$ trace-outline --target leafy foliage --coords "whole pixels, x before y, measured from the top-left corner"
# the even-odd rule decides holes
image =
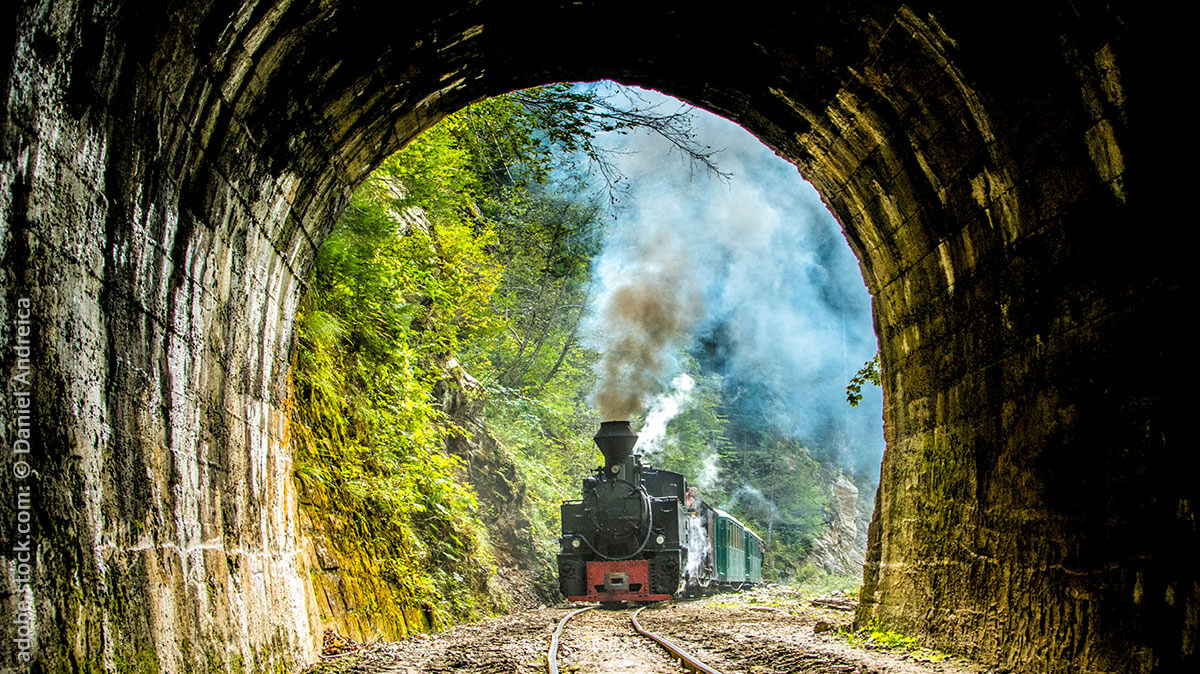
[[[871,360],[866,362],[854,376],[846,387],[847,401],[852,407],[857,407],[862,400],[862,387],[868,383],[878,386],[882,384],[882,374],[880,368],[880,356],[878,352]]]
[[[631,89],[597,83],[586,87],[558,84],[514,94],[546,131],[544,138],[561,149],[567,162],[577,157],[588,162],[586,174],[599,173],[611,200],[615,202],[625,179],[611,160],[612,152],[595,141],[598,134],[612,132],[626,134],[635,129],[647,130],[664,139],[695,167],[699,167],[713,175],[727,179],[731,175],[718,167],[714,157],[720,150],[698,144],[689,107],[681,104],[676,110],[664,112]]]
[[[470,618],[490,605],[485,600],[491,559],[474,492],[463,480],[461,461],[445,450],[449,436],[462,433],[439,406],[439,386],[471,386],[470,370],[488,370],[488,344],[508,325],[493,304],[506,272],[497,252],[516,245],[499,237],[496,220],[485,216],[479,205],[515,212],[528,186],[544,180],[549,170],[549,151],[535,133],[537,120],[513,99],[501,96],[453,115],[383,163],[354,195],[350,206],[322,247],[302,309],[295,371],[297,477],[311,488],[331,492],[340,517],[360,525],[355,541],[374,547],[396,581],[408,585],[413,601],[435,607],[440,622]]]
[[[356,194],[352,204],[320,252],[314,277],[301,312],[295,372],[297,476],[308,485],[334,493],[339,515],[374,533],[366,540],[398,579],[425,579],[417,570],[447,566],[472,568],[471,583],[435,574],[432,583],[415,583],[412,599],[438,608],[441,623],[473,616],[480,607],[470,594],[485,595],[489,558],[473,492],[457,478],[460,461],[442,450],[447,436],[460,432],[436,404],[434,388],[453,376],[451,355],[498,327],[489,310],[489,300],[503,270],[484,250],[495,234],[471,221],[456,208],[436,203],[424,215],[411,207],[411,194],[400,189],[396,178],[439,148],[416,144],[410,156],[395,156]]]

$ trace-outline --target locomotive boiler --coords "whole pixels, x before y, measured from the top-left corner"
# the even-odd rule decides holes
[[[656,469],[643,463],[633,451],[637,438],[626,421],[604,422],[594,439],[606,463],[583,481],[581,499],[562,504],[562,532],[557,560],[561,593],[569,600],[609,603],[629,601],[648,602],[668,599],[679,593],[698,594],[761,582],[763,548],[760,538],[731,516],[701,501],[680,473]]]

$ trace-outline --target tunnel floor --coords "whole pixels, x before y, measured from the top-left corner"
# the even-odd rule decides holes
[[[643,612],[639,618],[644,628],[660,633],[723,674],[769,674],[789,672],[819,672],[915,674],[977,674],[987,670],[960,658],[917,648],[887,647],[863,635],[854,640],[838,632],[849,625],[851,613],[812,605],[809,597],[799,597],[780,587],[745,593],[663,604]],[[333,674],[449,672],[534,674],[546,671],[546,649],[552,632],[570,608],[560,607],[523,611],[471,625],[459,626],[435,635],[421,635],[401,642],[369,644],[354,652],[329,653],[306,674]],[[638,669],[633,659],[653,660],[658,654],[645,654],[633,636],[615,635],[621,622],[626,622],[632,610],[585,613],[589,618],[563,632],[559,666],[578,674],[623,671],[683,671],[661,656],[653,669]]]

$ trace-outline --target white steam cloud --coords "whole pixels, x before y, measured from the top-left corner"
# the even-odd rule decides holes
[[[598,370],[601,382],[591,398],[606,419],[629,418],[644,408],[680,370],[678,353],[703,347],[706,367],[721,373],[726,397],[738,411],[768,419],[780,431],[802,439],[816,452],[826,451],[846,467],[877,468],[883,451],[881,395],[877,387],[866,387],[863,404],[853,409],[845,403],[844,385],[878,348],[860,269],[840,229],[815,191],[795,169],[734,123],[697,110],[697,137],[706,145],[725,148],[716,157],[722,170],[734,173],[729,183],[691,170],[661,139],[644,133],[603,139],[626,153],[614,157],[631,185],[596,267],[604,297],[585,328],[587,345],[604,355]],[[644,92],[653,101],[662,96]]]
[[[764,510],[767,515],[768,523],[778,519],[779,511],[778,506],[764,495],[759,489],[750,485],[743,485],[731,494],[728,503],[724,504],[724,509],[729,510],[734,509],[743,503]]]
[[[714,487],[720,474],[720,468],[719,455],[715,448],[709,446],[703,455],[702,460],[703,464],[699,472],[692,477],[692,482],[694,486],[706,491]]]
[[[702,568],[705,558],[704,551],[708,550],[707,539],[707,530],[706,523],[702,517],[690,514],[687,518],[687,527],[689,552],[685,569],[685,577],[690,580],[697,578]]]
[[[649,407],[644,424],[639,431],[638,451],[648,457],[652,457],[662,450],[666,435],[667,425],[691,399],[695,384],[695,380],[686,373],[681,373],[672,380],[670,390],[654,399]]]

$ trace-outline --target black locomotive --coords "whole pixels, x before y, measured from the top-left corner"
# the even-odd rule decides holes
[[[632,451],[637,439],[626,420],[604,422],[594,439],[606,463],[583,481],[581,500],[562,503],[562,533],[557,560],[561,593],[569,600],[609,602],[666,600],[679,593],[702,594],[760,582],[764,548],[759,537],[731,516],[701,501],[679,473],[655,469],[645,464]]]

